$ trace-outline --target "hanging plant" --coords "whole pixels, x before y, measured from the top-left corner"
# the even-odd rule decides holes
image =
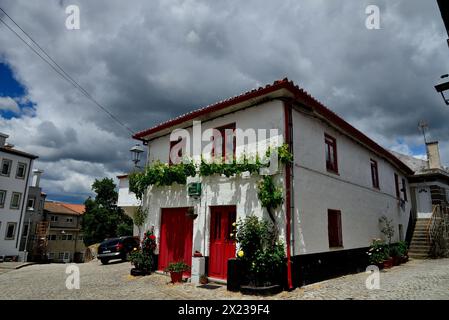
[[[258,197],[261,202],[262,206],[266,208],[273,223],[275,222],[273,211],[283,203],[284,199],[283,194],[283,190],[281,187],[277,187],[274,182],[272,176],[264,176],[258,184]]]

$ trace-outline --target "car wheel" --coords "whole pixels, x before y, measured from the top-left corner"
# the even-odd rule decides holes
[[[107,259],[101,259],[101,263],[105,265],[108,264],[109,260]]]

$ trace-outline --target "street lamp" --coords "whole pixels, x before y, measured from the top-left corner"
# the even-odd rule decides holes
[[[441,94],[442,97],[446,105],[449,105],[449,99],[446,98],[444,94],[444,90],[445,91],[449,90],[449,82],[444,82],[446,83],[442,83],[435,86],[436,91]],[[441,78],[445,78],[449,76],[448,74],[441,76]]]
[[[131,148],[130,151],[132,155],[132,161],[133,161],[136,168],[139,168],[138,164],[140,161],[140,157],[143,152],[144,152],[143,148],[138,144],[137,144]]]

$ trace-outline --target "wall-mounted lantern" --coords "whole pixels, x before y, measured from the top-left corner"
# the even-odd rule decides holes
[[[138,163],[139,163],[141,159],[140,160],[141,155],[144,151],[142,147],[138,144],[137,144],[130,149],[130,150],[132,157],[132,162],[134,162],[134,166],[137,168],[139,168]]]

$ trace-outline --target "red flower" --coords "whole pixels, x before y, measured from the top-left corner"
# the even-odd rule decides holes
[[[152,235],[148,237],[151,239],[154,240],[156,239],[156,236],[154,235]]]

